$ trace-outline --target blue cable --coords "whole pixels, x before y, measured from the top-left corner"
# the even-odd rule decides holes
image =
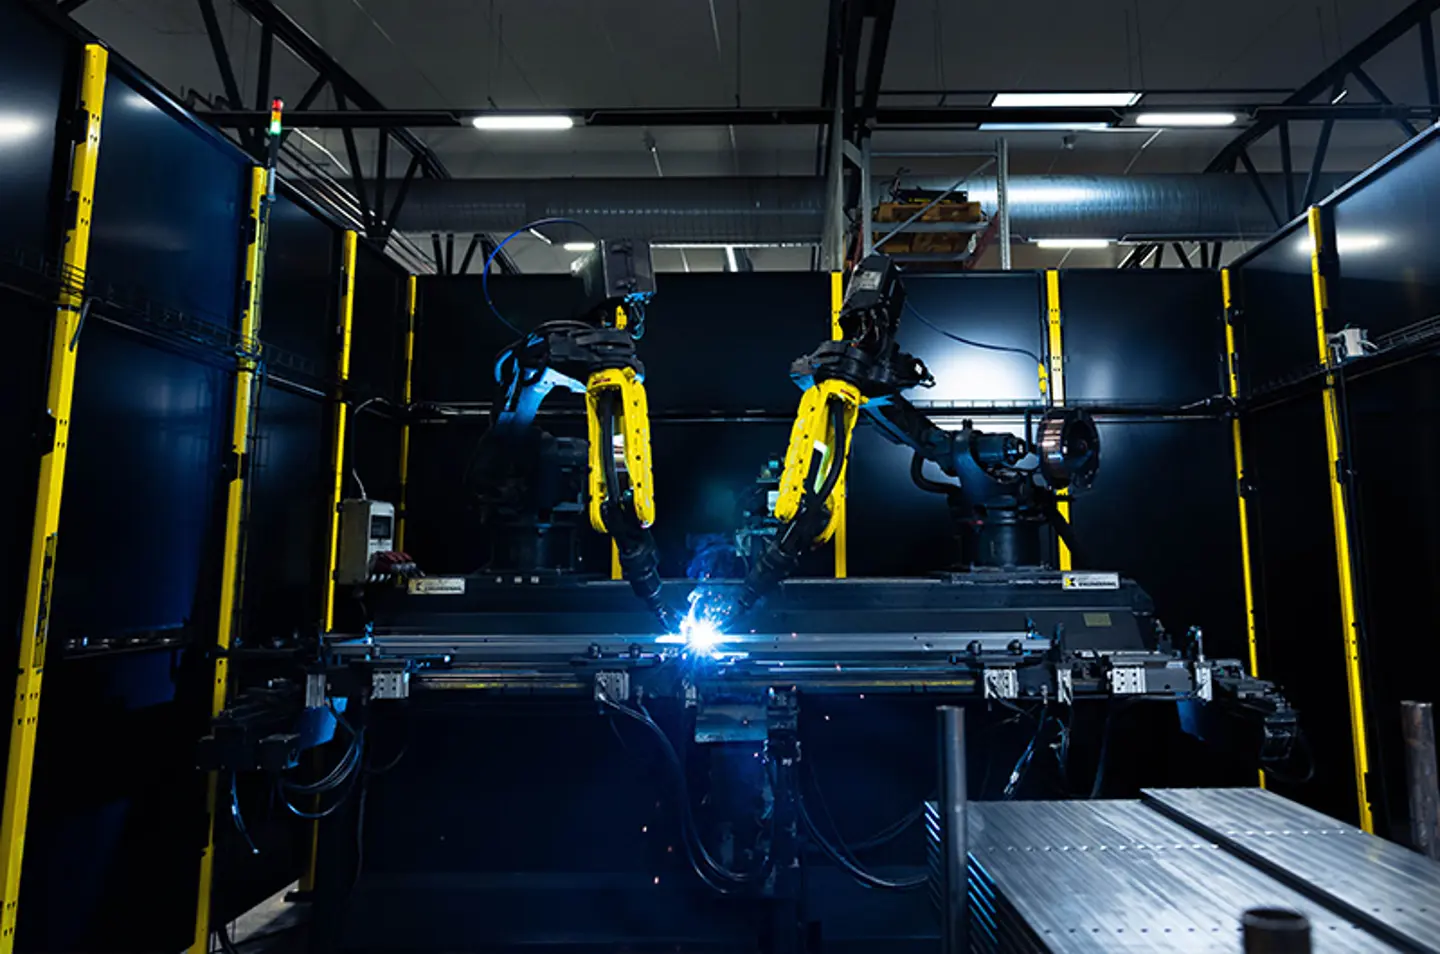
[[[547,217],[530,222],[520,227],[495,246],[485,261],[482,271],[482,291],[487,304],[497,319],[517,335],[524,334],[501,314],[491,298],[488,286],[488,278],[493,261],[508,242],[521,234],[544,225],[559,224],[568,224],[580,228],[598,242],[598,238],[593,231],[579,221],[564,217]]]

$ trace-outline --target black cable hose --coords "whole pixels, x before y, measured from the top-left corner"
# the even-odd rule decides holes
[[[1027,357],[1038,366],[1044,363],[1037,354],[1024,348],[1000,345],[978,341],[957,335],[942,328],[921,314],[908,300],[904,307],[909,310],[914,317],[931,330],[955,342],[979,349],[999,352],[1019,354]]]
[[[823,853],[860,883],[865,886],[881,890],[908,891],[922,888],[929,879],[923,876],[903,881],[891,881],[880,877],[864,869],[841,849],[827,839],[816,824],[810,814],[804,798],[797,788],[797,805],[802,823]]]
[[[1128,697],[1112,705],[1107,713],[1102,733],[1102,739],[1094,781],[1089,797],[1094,800],[1101,797],[1109,747],[1116,717],[1122,711],[1127,709],[1136,703],[1146,701],[1175,702],[1174,697],[1150,697],[1141,695]]]
[[[925,808],[922,804],[869,837],[846,846],[853,852],[864,851],[890,843],[923,818]]]
[[[619,480],[614,458],[614,428],[615,422],[613,413],[615,397],[611,392],[603,394],[597,404],[596,412],[599,417],[600,437],[601,447],[600,452],[608,503],[618,508],[620,504]]]
[[[722,894],[736,894],[734,887],[749,884],[768,876],[772,860],[768,856],[761,868],[754,872],[741,873],[730,871],[713,858],[699,837],[690,802],[682,764],[669,738],[648,713],[638,712],[603,696],[597,696],[601,703],[642,724],[656,737],[677,784],[681,811],[682,833],[688,860],[698,876],[711,888]],[[718,883],[716,878],[733,883],[729,887]]]
[[[830,404],[830,423],[835,436],[831,466],[821,487],[817,492],[818,501],[822,504],[828,499],[838,483],[847,455],[847,437],[844,426],[845,410],[843,402],[833,399]]]
[[[961,487],[957,484],[948,484],[930,479],[924,476],[923,469],[926,459],[918,449],[912,456],[910,471],[912,481],[919,489],[931,493],[943,494],[948,496],[961,494]]]

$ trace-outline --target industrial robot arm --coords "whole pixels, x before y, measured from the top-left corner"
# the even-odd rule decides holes
[[[546,397],[557,388],[585,394],[589,437],[588,517],[593,529],[614,539],[623,577],[670,632],[679,624],[673,611],[661,601],[658,552],[649,529],[655,517],[647,399],[644,384],[644,368],[636,353],[636,340],[644,330],[644,310],[655,289],[648,245],[627,241],[603,241],[575,267],[585,289],[588,319],[547,322],[500,354],[495,371],[507,393],[494,425],[502,433],[524,431],[532,424]]]
[[[747,576],[734,609],[742,614],[795,570],[804,552],[833,538],[840,514],[835,497],[845,471],[853,430],[863,410],[886,438],[915,451],[913,475],[918,486],[959,496],[963,485],[969,494],[1013,511],[1038,509],[1063,525],[1053,505],[1053,493],[1068,486],[1088,484],[1098,463],[1098,433],[1084,412],[1050,412],[1041,423],[1036,441],[1008,433],[982,433],[966,422],[959,431],[941,428],[901,395],[908,388],[933,384],[933,378],[921,360],[900,350],[897,337],[906,294],[897,265],[885,255],[870,255],[853,271],[839,317],[841,336],[795,362],[790,374],[805,391],[792,431],[775,512],[783,526]],[[925,480],[919,469],[929,460],[960,484],[952,485]],[[1039,462],[1023,470],[1020,465],[1033,454]],[[1056,525],[1063,537],[1069,527]]]

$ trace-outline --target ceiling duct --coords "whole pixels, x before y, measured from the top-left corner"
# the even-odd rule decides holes
[[[624,236],[664,242],[729,243],[812,243],[820,240],[825,216],[826,194],[823,179],[807,177],[668,178],[466,179],[414,181],[394,227],[415,232],[506,233],[532,221],[553,216],[578,220],[601,237]],[[1041,238],[1105,238],[1136,241],[1260,239],[1275,231],[1274,218],[1250,176],[1223,174],[1115,176],[1013,176],[1010,180],[1012,231],[1018,240]],[[996,190],[995,178],[976,177],[965,185],[972,199],[993,210]],[[1284,176],[1272,173],[1260,177],[1277,210],[1285,208]],[[1316,194],[1324,196],[1350,177],[1323,175]],[[927,177],[922,185],[942,191],[954,182]],[[1304,195],[1306,177],[1296,175],[1292,184],[1295,195]]]

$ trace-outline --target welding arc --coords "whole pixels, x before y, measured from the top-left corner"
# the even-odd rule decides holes
[[[681,813],[682,830],[687,856],[693,870],[707,886],[722,894],[738,894],[737,887],[763,880],[770,871],[771,859],[768,855],[758,871],[741,873],[728,870],[711,855],[700,838],[691,807],[683,767],[670,739],[647,712],[634,710],[601,694],[596,697],[604,705],[644,725],[656,737],[677,784]],[[722,881],[731,882],[727,887]]]

